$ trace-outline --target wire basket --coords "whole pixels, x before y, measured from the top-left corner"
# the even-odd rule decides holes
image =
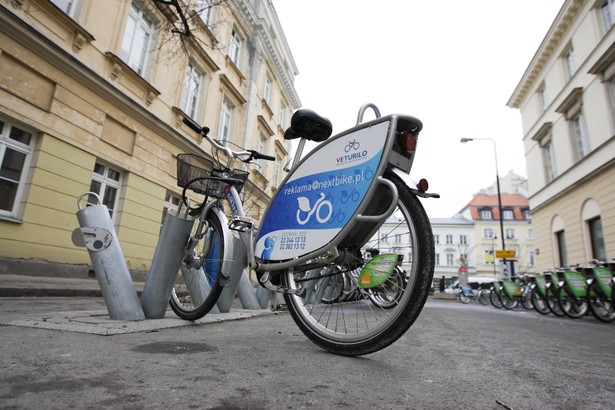
[[[199,194],[220,198],[224,197],[224,191],[227,185],[231,184],[235,186],[239,193],[248,178],[249,172],[241,170],[235,170],[224,173],[222,170],[214,169],[213,162],[209,160],[194,154],[179,154],[177,157],[177,185],[183,188],[187,188]]]

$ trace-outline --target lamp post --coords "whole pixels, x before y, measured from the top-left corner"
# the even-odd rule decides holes
[[[490,141],[493,143],[494,153],[496,172],[496,183],[498,200],[499,218],[500,228],[501,234],[502,250],[506,250],[505,243],[504,229],[503,222],[503,215],[502,206],[500,185],[499,176],[499,170],[498,165],[496,143],[494,139],[490,138],[461,138],[460,141],[461,143],[465,143],[477,140],[481,140]],[[506,260],[505,258],[501,259],[506,267]]]

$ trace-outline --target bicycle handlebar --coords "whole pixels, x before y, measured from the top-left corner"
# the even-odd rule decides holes
[[[253,150],[236,151],[226,146],[221,144],[209,136],[210,129],[207,127],[202,127],[191,119],[186,117],[181,121],[195,132],[205,137],[207,141],[211,143],[216,149],[224,151],[229,157],[229,162],[228,166],[230,169],[230,163],[234,157],[244,162],[248,163],[254,159],[262,159],[270,161],[276,161],[275,157],[260,153],[260,152]],[[245,159],[241,157],[247,157]]]

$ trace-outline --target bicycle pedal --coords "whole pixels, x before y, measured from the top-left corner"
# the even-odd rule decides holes
[[[253,226],[253,225],[252,221],[248,218],[244,217],[235,217],[229,224],[229,229],[236,231],[242,232],[246,232],[252,230]]]

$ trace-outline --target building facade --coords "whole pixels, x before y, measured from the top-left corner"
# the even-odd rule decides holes
[[[535,237],[537,270],[546,270],[561,266],[587,263],[591,259],[607,259],[615,257],[615,165],[615,2],[611,0],[566,0],[508,102],[508,106],[519,109],[521,114],[529,185],[529,198]]]
[[[282,176],[282,168],[292,146],[282,138],[293,110],[301,105],[293,84],[298,72],[271,1],[227,0],[181,0],[172,3],[153,0],[115,0],[97,1],[75,0],[0,0],[0,272],[32,271],[28,263],[46,262],[46,271],[57,267],[62,274],[80,273],[91,263],[87,251],[72,244],[71,233],[76,226],[77,198],[87,192],[95,192],[108,207],[130,271],[147,273],[157,241],[164,210],[178,207],[182,190],[176,185],[176,156],[184,151],[213,159],[208,144],[181,122],[185,116],[211,128],[211,134],[221,141],[273,155],[278,161],[249,168],[250,180],[244,189],[247,214],[257,222]]]
[[[476,266],[475,262],[476,244],[474,225],[472,221],[460,216],[452,218],[430,218],[434,238],[435,254],[434,285],[438,287],[439,280],[444,277],[447,286],[456,278],[463,274],[470,276],[476,275]]]
[[[499,277],[504,274],[515,274],[534,271],[536,263],[533,230],[529,212],[529,200],[522,195],[505,193],[501,193],[502,216],[499,211],[498,196],[479,193],[460,211],[459,215],[473,223],[475,241],[474,264],[477,276]],[[514,257],[505,259],[497,257],[497,250],[514,250]],[[502,228],[504,232],[504,241],[502,241]],[[502,217],[502,225],[499,224]],[[505,271],[502,266],[506,266]]]

